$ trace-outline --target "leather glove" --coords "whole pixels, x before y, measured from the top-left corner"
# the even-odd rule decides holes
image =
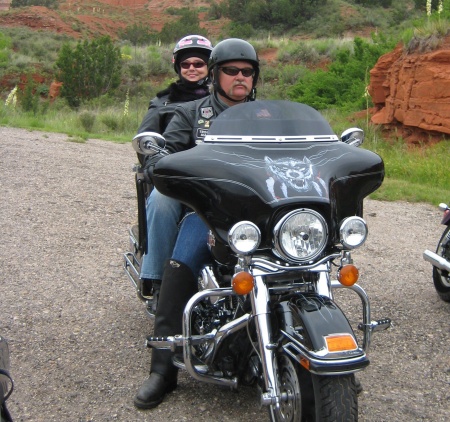
[[[144,180],[148,183],[152,185],[153,185],[152,179],[153,177],[153,171],[156,164],[163,156],[164,155],[157,154],[150,156],[146,156],[146,157],[143,168]]]

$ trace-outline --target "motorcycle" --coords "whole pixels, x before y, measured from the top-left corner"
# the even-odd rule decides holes
[[[440,239],[435,253],[429,250],[425,250],[422,257],[428,262],[430,262],[433,266],[433,270],[432,275],[435,288],[439,296],[443,301],[450,302],[450,209],[447,204],[441,203],[438,208],[445,213],[441,222],[446,227]]]
[[[206,137],[192,149],[163,157],[156,165],[153,174],[153,183],[160,192],[180,201],[200,216],[210,229],[208,243],[213,259],[210,265],[202,269],[199,279],[199,291],[189,301],[184,309],[182,333],[162,338],[148,336],[147,347],[169,349],[175,353],[174,365],[185,370],[196,380],[237,389],[241,385],[255,385],[260,391],[261,406],[267,406],[270,421],[355,421],[358,417],[357,392],[354,374],[370,365],[367,353],[373,332],[387,329],[391,322],[388,317],[372,321],[369,299],[362,287],[357,284],[359,273],[350,253],[365,242],[368,230],[363,217],[363,199],[380,186],[384,177],[384,163],[377,154],[357,147],[363,142],[364,132],[357,128],[349,128],[338,138],[322,115],[307,105],[286,101],[256,101],[230,107],[213,121]],[[349,289],[360,298],[362,313],[358,337],[334,297],[335,289]],[[137,135],[132,142],[136,152],[143,154],[166,154],[163,136],[148,132]],[[132,266],[139,261],[139,242],[134,230],[130,239],[132,251],[126,254],[124,265],[130,279],[140,272]]]
[[[8,343],[4,337],[0,336],[0,422],[12,422],[12,418],[10,413],[7,408],[6,403],[7,399],[11,396],[14,388],[13,380],[9,372],[10,366],[10,357]]]

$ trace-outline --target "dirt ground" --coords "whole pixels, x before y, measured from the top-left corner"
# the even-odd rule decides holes
[[[178,389],[169,395],[163,404],[151,411],[137,411],[133,405],[133,395],[147,375],[151,352],[144,347],[145,336],[151,332],[152,325],[122,268],[122,254],[128,247],[127,230],[136,219],[132,166],[136,157],[130,145],[94,140],[78,143],[68,141],[67,136],[0,127],[0,334],[9,340],[12,371],[16,388],[8,403],[15,421],[29,422],[76,421],[229,421],[256,422],[268,420],[265,409],[260,409],[256,391],[245,387],[238,392],[197,382],[182,372]],[[434,249],[442,231],[440,211],[431,205],[366,201],[365,214],[370,232],[365,246],[352,255],[361,272],[361,285],[369,294],[372,306],[372,318],[391,317],[394,325],[389,331],[375,334],[369,352],[371,365],[359,375],[364,388],[359,398],[360,421],[448,421],[450,413],[450,304],[440,300],[434,290],[431,277],[431,266],[422,259],[423,249]],[[356,303],[348,291],[340,290],[336,296],[345,309]],[[352,324],[359,322],[350,311]]]

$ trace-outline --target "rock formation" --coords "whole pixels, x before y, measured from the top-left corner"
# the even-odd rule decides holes
[[[418,45],[413,52],[408,52],[402,45],[398,45],[393,51],[382,56],[370,73],[370,79],[369,92],[375,107],[375,112],[372,117],[371,121],[376,124],[389,125],[401,125],[410,132],[419,131],[437,134],[450,134],[450,34],[442,40],[434,51],[427,51],[426,45]]]

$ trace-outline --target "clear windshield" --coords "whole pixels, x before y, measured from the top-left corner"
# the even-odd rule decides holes
[[[328,123],[318,111],[304,104],[286,101],[263,100],[250,102],[233,106],[225,110],[213,121],[206,137],[205,142],[211,141],[216,142],[221,140],[225,141],[235,137],[249,137],[255,142],[259,136],[262,140],[269,140],[268,137],[295,138],[294,140],[338,140],[336,136]]]

